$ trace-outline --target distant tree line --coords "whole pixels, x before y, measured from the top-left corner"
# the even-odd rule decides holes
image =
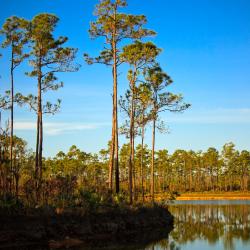
[[[233,143],[226,143],[220,152],[214,148],[198,152],[182,150],[177,150],[170,155],[166,149],[155,151],[155,180],[154,185],[155,193],[161,197],[170,196],[176,194],[176,192],[205,192],[250,191],[250,152],[246,150],[238,151]],[[86,192],[91,194],[108,195],[109,158],[111,143],[109,143],[109,147],[103,149],[97,154],[87,153],[82,151],[73,145],[67,153],[60,151],[54,158],[43,158],[43,179],[41,183],[40,197],[39,202],[43,204],[66,204],[74,202],[79,192]],[[35,159],[35,155],[31,150],[27,150],[27,143],[20,138],[14,136],[13,140],[14,180],[9,170],[8,165],[10,160],[8,150],[10,141],[8,137],[1,135],[1,145],[0,192],[2,196],[12,194],[21,198],[30,204],[36,204],[36,183],[34,177],[36,169],[31,167]],[[133,177],[133,200],[138,201],[148,200],[151,196],[151,171],[152,151],[145,145],[142,152],[142,147],[140,143],[135,150],[135,161]],[[124,144],[119,152],[120,176],[120,192],[117,198],[129,201],[129,178],[128,160],[130,157],[130,148],[129,144]],[[143,173],[141,170],[141,162],[143,159]]]
[[[233,143],[228,143],[223,146],[221,152],[212,147],[205,151],[196,151],[176,150],[170,155],[166,149],[155,151],[155,179],[154,188],[156,193],[193,192],[216,191],[250,191],[250,152],[246,150],[238,151]],[[46,168],[50,174],[52,169],[54,174],[61,173],[62,175],[79,176],[83,186],[89,187],[101,191],[107,186],[109,160],[110,148],[104,149],[97,154],[89,154],[85,152],[81,152],[76,146],[72,146],[68,153],[59,152],[55,158],[46,159]],[[151,175],[152,151],[145,145],[142,153],[142,147],[140,143],[135,150],[135,167],[133,185],[133,190],[137,199],[142,197],[144,193],[148,197],[151,192]],[[128,160],[130,157],[130,144],[124,144],[119,152],[120,176],[121,190],[126,193],[128,192],[129,182],[129,178]],[[141,172],[141,160],[143,160],[143,172]]]

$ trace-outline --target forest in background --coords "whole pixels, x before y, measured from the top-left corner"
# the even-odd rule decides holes
[[[54,31],[59,21],[55,15],[43,13],[36,16],[31,20],[26,20],[15,16],[8,18],[2,27],[1,33],[3,37],[2,48],[10,50],[10,88],[0,98],[0,104],[1,112],[10,112],[10,118],[5,127],[1,126],[0,163],[0,180],[1,196],[4,201],[12,198],[16,201],[21,200],[29,205],[42,204],[47,204],[59,206],[84,206],[86,200],[96,203],[111,199],[120,202],[126,201],[131,204],[135,201],[154,200],[155,193],[169,193],[171,197],[178,192],[195,191],[232,191],[237,190],[246,191],[250,189],[249,175],[250,171],[250,152],[246,150],[239,152],[232,143],[225,144],[221,152],[213,148],[209,148],[206,152],[200,152],[177,150],[170,155],[167,150],[155,150],[156,138],[156,130],[166,132],[165,122],[161,120],[161,112],[183,112],[191,106],[184,102],[182,94],[175,94],[168,91],[169,87],[173,82],[171,78],[160,65],[157,59],[162,50],[148,39],[156,35],[155,31],[146,28],[147,20],[146,16],[128,14],[121,12],[127,5],[126,0],[101,0],[95,9],[95,20],[91,23],[89,33],[91,38],[102,41],[103,50],[97,56],[83,55],[86,63],[90,65],[97,63],[107,66],[112,74],[113,93],[112,98],[112,125],[111,140],[107,148],[102,150],[97,155],[83,152],[75,146],[71,147],[68,153],[60,152],[53,158],[43,158],[43,115],[59,113],[61,100],[53,104],[44,100],[48,91],[55,91],[63,87],[63,83],[58,79],[57,73],[77,72],[81,66],[75,62],[77,48],[66,47],[67,37],[54,38]],[[14,135],[14,109],[18,105],[22,108],[27,105],[35,114],[37,119],[36,144],[35,153],[27,149],[27,143]],[[30,67],[30,72],[26,73],[27,77],[32,77],[37,85],[37,94],[32,94],[25,96],[21,93],[15,93],[15,73],[19,65],[27,62]],[[118,72],[121,64],[126,64],[129,69],[127,73],[128,88],[124,96],[119,97],[117,89],[119,78]],[[147,126],[152,126],[152,149],[148,148],[144,140]],[[129,144],[119,145],[119,134],[126,135]],[[124,121],[118,123],[118,113],[119,109],[125,116]],[[135,146],[135,137],[140,137],[141,143]]]
[[[226,143],[220,152],[214,148],[210,148],[206,151],[193,151],[177,150],[170,155],[166,149],[155,151],[155,194],[165,199],[170,199],[181,193],[188,192],[225,192],[238,191],[245,192],[250,191],[249,180],[249,170],[250,152],[246,150],[240,151],[236,150],[233,143]],[[110,154],[110,142],[109,147],[103,149],[97,154],[88,153],[82,151],[74,145],[66,152],[60,151],[54,158],[43,158],[43,179],[41,183],[39,201],[42,204],[50,205],[58,207],[84,206],[85,202],[90,203],[92,207],[103,202],[111,202],[108,190],[109,162]],[[26,204],[31,206],[37,204],[36,191],[36,185],[34,177],[35,171],[33,167],[35,159],[35,153],[27,149],[27,143],[20,138],[14,137],[13,157],[14,163],[13,176],[7,174],[9,161],[8,155],[9,141],[9,137],[5,137],[1,144],[2,160],[0,182],[1,197],[11,194],[13,197],[20,198]],[[140,143],[135,150],[135,162],[133,174],[133,200],[137,202],[145,202],[151,199],[150,193],[151,177],[151,158],[152,150],[145,145],[143,151]],[[124,144],[119,152],[120,178],[120,191],[118,195],[113,195],[114,202],[121,203],[127,203],[129,195],[129,175],[128,170],[129,148],[129,144]]]

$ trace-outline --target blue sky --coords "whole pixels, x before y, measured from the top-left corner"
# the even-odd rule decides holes
[[[152,39],[164,52],[158,59],[162,66],[174,80],[171,90],[176,93],[183,93],[186,102],[192,103],[192,108],[183,114],[173,114],[165,113],[161,118],[168,123],[170,134],[157,134],[157,148],[166,148],[171,152],[178,148],[200,150],[204,150],[211,146],[219,149],[227,142],[232,141],[236,144],[238,149],[250,149],[250,1],[246,0],[181,0],[177,1],[163,0],[128,0],[129,5],[125,12],[137,14],[145,14],[148,19],[147,27],[156,31],[158,35]],[[49,116],[44,119],[45,134],[44,145],[44,152],[46,156],[53,156],[60,150],[67,151],[70,146],[74,144],[88,152],[96,152],[106,146],[111,134],[111,103],[112,81],[110,68],[101,65],[89,66],[85,65],[82,55],[86,52],[96,56],[102,47],[103,39],[93,41],[88,36],[89,21],[94,20],[93,11],[97,0],[74,0],[70,1],[60,0],[0,0],[1,11],[0,16],[1,26],[7,17],[14,15],[30,19],[38,13],[45,12],[56,14],[60,19],[55,35],[69,36],[68,46],[79,48],[77,62],[83,65],[78,73],[58,74],[60,80],[64,81],[65,87],[54,93],[49,93],[47,99],[51,100],[62,99],[62,108],[60,113],[54,116]],[[35,114],[26,109],[16,108],[15,113],[16,122],[14,126],[16,134],[26,139],[32,148],[35,144]],[[28,78],[23,73],[31,68],[25,63],[15,71],[16,90],[25,93],[36,93],[36,81]],[[7,89],[9,84],[9,51],[1,51],[4,57],[0,59],[0,72],[1,76],[0,93]],[[119,96],[127,89],[126,69],[121,67],[119,78]],[[151,131],[150,126],[147,131],[147,142],[150,146]],[[4,118],[7,119],[8,113],[4,112]],[[121,137],[120,143],[127,141]]]

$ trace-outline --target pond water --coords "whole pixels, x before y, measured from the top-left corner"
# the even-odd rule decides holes
[[[175,223],[173,231],[170,233],[168,238],[153,244],[143,249],[166,250],[164,249],[179,250],[201,250],[211,249],[220,250],[250,250],[250,201],[235,200],[231,201],[220,201],[214,200],[212,201],[176,201],[169,206],[169,210],[175,216]]]

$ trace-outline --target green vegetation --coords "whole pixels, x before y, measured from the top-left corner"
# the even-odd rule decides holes
[[[108,189],[109,163],[109,156],[110,148],[101,150],[98,154],[94,154],[83,152],[75,146],[72,146],[67,153],[60,152],[53,158],[48,158],[43,160],[43,177],[40,188],[39,200],[37,200],[37,194],[35,177],[35,168],[31,167],[35,159],[35,154],[27,149],[27,144],[21,139],[14,136],[13,145],[13,175],[11,174],[9,166],[10,161],[8,151],[10,140],[5,134],[1,136],[1,160],[0,177],[1,197],[6,201],[11,203],[15,201],[14,196],[26,206],[47,205],[60,208],[69,207],[81,207],[91,211],[99,206],[110,206],[114,205],[125,206],[129,199],[129,175],[127,165],[130,154],[129,144],[123,145],[120,151],[120,183],[121,185],[119,194],[111,195]],[[206,192],[204,193],[198,193],[200,197],[206,197],[211,191],[210,197],[219,192],[236,191],[249,191],[249,177],[250,154],[246,151],[239,152],[235,150],[233,144],[229,143],[224,146],[221,153],[211,148],[204,152],[200,152],[196,153],[192,151],[177,150],[172,155],[168,154],[167,150],[160,150],[155,152],[155,186],[156,198],[160,198],[174,196],[178,193],[188,192],[185,197],[192,196],[192,192]],[[143,202],[143,192],[146,199],[150,198],[151,171],[151,150],[145,145],[142,159],[141,156],[141,145],[138,145],[135,150],[135,161],[133,177],[133,192],[134,200],[138,203]],[[233,177],[230,169],[230,163],[234,161],[234,170]],[[141,176],[141,159],[143,160],[143,176]],[[224,154],[230,147],[232,154]]]

